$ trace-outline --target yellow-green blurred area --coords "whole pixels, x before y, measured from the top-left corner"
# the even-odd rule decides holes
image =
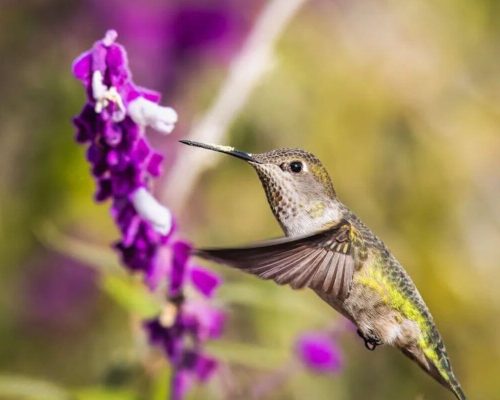
[[[299,147],[315,153],[328,168],[340,199],[382,238],[411,275],[432,313],[444,339],[457,376],[471,399],[500,399],[500,93],[500,3],[494,0],[337,0],[306,0],[279,38],[270,65],[222,141],[254,154],[280,147]],[[112,27],[119,29],[119,41],[127,47],[135,81],[162,91],[164,104],[172,105],[180,115],[180,123],[170,138],[149,131],[152,142],[167,156],[167,175],[183,145],[178,143],[211,106],[226,79],[233,60],[268,1],[129,1],[3,0],[0,9],[0,399],[166,399],[169,370],[166,361],[150,352],[139,323],[142,316],[154,314],[157,307],[137,278],[127,276],[109,245],[119,237],[105,204],[93,203],[94,186],[82,147],[75,144],[71,119],[85,103],[83,89],[70,73],[71,61]],[[225,280],[215,301],[227,310],[229,317],[223,338],[208,347],[223,362],[215,379],[190,393],[192,399],[249,399],[252,388],[275,377],[295,360],[293,350],[298,333],[346,324],[343,319],[310,291],[294,291],[221,266],[211,265]],[[215,166],[203,171],[186,200],[174,208],[181,235],[201,246],[231,246],[281,235],[253,169],[239,160],[214,153]],[[369,353],[356,333],[345,333],[339,340],[346,367],[336,375],[317,375],[300,368],[261,397],[272,399],[452,399],[451,395],[395,350],[384,346]],[[171,44],[176,25],[156,31],[150,27],[168,25],[180,7],[235,13],[234,26],[206,41],[188,38],[206,30],[201,17]],[[156,193],[161,200],[174,199],[181,175],[159,182]],[[202,158],[204,150],[190,148]]]

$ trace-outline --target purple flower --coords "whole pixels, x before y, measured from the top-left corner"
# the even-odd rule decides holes
[[[172,265],[170,275],[169,297],[175,298],[181,295],[185,280],[186,277],[187,263],[191,249],[191,246],[186,242],[181,241],[177,241],[172,245],[173,250]]]
[[[141,271],[147,276],[153,275],[156,267],[156,257],[158,248],[167,238],[172,226],[172,217],[169,210],[157,202],[148,189],[153,178],[159,175],[163,157],[152,149],[145,135],[145,127],[150,126],[163,133],[170,133],[177,119],[175,111],[169,108],[159,106],[160,95],[154,91],[137,86],[133,81],[128,65],[127,55],[123,47],[115,43],[117,33],[111,30],[88,51],[79,56],[73,63],[73,74],[84,84],[87,95],[87,102],[79,116],[73,120],[77,130],[77,142],[87,145],[87,158],[96,181],[97,189],[95,195],[96,201],[113,200],[112,214],[122,233],[122,239],[115,246],[126,266],[132,270]]]
[[[221,283],[220,277],[213,272],[202,267],[195,266],[190,269],[190,278],[193,285],[198,289],[200,293],[209,298],[212,297],[215,291]]]
[[[226,317],[225,313],[220,310],[215,308],[209,303],[203,300],[191,300],[185,303],[183,313],[183,324],[188,330],[194,334],[198,340],[203,341],[210,339],[216,339],[221,336],[224,326]]]
[[[305,366],[314,371],[323,373],[332,372],[339,372],[341,369],[343,364],[342,357],[340,350],[332,337],[324,333],[318,332],[311,332],[301,335],[296,344],[296,352],[299,359]]]
[[[205,300],[185,299],[183,291],[187,283],[186,276],[188,271],[199,270],[199,267],[191,267],[189,263],[190,245],[183,241],[177,241],[171,244],[170,276],[169,285],[167,289],[169,300],[160,316],[146,322],[145,326],[149,334],[149,338],[152,343],[162,348],[175,367],[171,385],[172,389],[171,395],[173,399],[181,399],[195,381],[203,382],[211,377],[217,366],[217,361],[203,352],[203,345],[206,341],[218,338],[222,333],[225,320],[225,315],[222,311],[215,308]],[[210,280],[220,282],[220,278],[210,273]],[[204,294],[197,286],[193,285],[195,289]]]
[[[194,376],[200,381],[205,381],[209,379],[212,375],[217,367],[217,363],[215,359],[211,357],[201,354],[194,352],[186,352],[184,355],[183,364],[185,368],[189,370],[194,371]]]
[[[176,298],[174,303],[168,303],[160,317],[145,322],[145,327],[148,332],[150,342],[162,348],[165,353],[175,367],[171,385],[172,389],[171,399],[181,399],[191,387],[195,381],[203,382],[209,379],[217,369],[217,361],[203,352],[203,344],[208,340],[218,338],[222,332],[225,314],[207,304],[202,305],[191,301],[186,301],[182,298]]]
[[[209,379],[213,374],[217,367],[217,361],[213,358],[203,353],[201,349],[201,343],[198,337],[181,322],[182,317],[176,319],[175,323],[169,327],[165,326],[160,319],[154,319],[146,322],[145,327],[149,334],[150,342],[163,348],[163,349],[175,367],[171,385],[171,399],[175,400],[183,398],[185,394],[191,387],[195,381],[203,382]],[[185,335],[193,335],[190,348],[182,342]]]
[[[221,281],[218,276],[199,267],[192,267],[189,263],[191,244],[174,238],[174,223],[170,211],[156,200],[150,192],[154,179],[161,175],[163,156],[155,151],[150,145],[145,134],[145,128],[150,127],[162,133],[170,133],[178,117],[172,108],[159,106],[160,97],[159,93],[137,86],[132,80],[125,49],[116,43],[117,33],[111,30],[88,51],[79,56],[73,63],[73,73],[85,86],[87,101],[80,114],[73,120],[77,131],[76,140],[87,147],[86,155],[96,182],[95,201],[111,200],[111,213],[122,236],[114,245],[124,265],[130,270],[142,273],[150,290],[157,290],[164,279],[168,280],[164,309],[161,315],[144,323],[151,343],[162,348],[173,366],[172,400],[181,399],[194,381],[206,381],[216,368],[216,361],[204,353],[202,346],[207,340],[216,338],[221,335],[225,315],[207,303],[200,304],[196,301],[184,297],[185,286],[191,284],[202,296],[211,297]]]
[[[172,395],[172,399],[183,398],[185,395],[193,385],[195,381],[204,382],[211,378],[217,367],[217,363],[215,359],[195,352],[186,351],[183,355],[181,364],[182,366],[172,380],[172,384],[174,388]]]

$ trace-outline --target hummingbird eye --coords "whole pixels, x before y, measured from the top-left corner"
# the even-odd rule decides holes
[[[290,170],[294,173],[299,173],[302,171],[303,167],[303,166],[302,162],[298,161],[294,161],[290,163]]]

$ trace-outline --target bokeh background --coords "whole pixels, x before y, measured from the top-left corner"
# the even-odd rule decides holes
[[[317,154],[329,170],[340,197],[387,243],[412,276],[430,308],[446,342],[457,375],[471,399],[500,399],[500,78],[500,3],[494,0],[356,0],[308,0],[299,7],[273,47],[271,62],[220,141],[254,153],[277,147],[301,147]],[[115,255],[107,246],[118,237],[105,206],[92,202],[93,185],[82,149],[74,143],[71,117],[79,112],[85,98],[81,86],[70,74],[71,60],[111,28],[119,30],[119,41],[127,47],[135,82],[158,89],[180,115],[180,123],[169,138],[150,133],[172,169],[186,153],[179,142],[209,110],[228,78],[230,68],[268,2],[236,0],[193,1],[2,0],[0,12],[0,399],[164,399],[167,364],[149,355],[137,322],[145,304],[139,281],[121,274]],[[213,265],[226,279],[216,300],[229,314],[225,335],[210,350],[224,362],[213,382],[190,393],[192,399],[249,398],[252,387],[261,382],[271,387],[260,398],[279,399],[441,399],[452,397],[405,358],[389,347],[368,353],[355,333],[348,330],[337,338],[345,361],[340,374],[313,374],[304,369],[286,371],[293,362],[295,337],[303,331],[345,326],[343,319],[308,291],[297,292]],[[245,164],[217,154],[181,201],[176,200],[176,187],[182,184],[182,174],[167,175],[157,188],[157,195],[174,210],[183,235],[199,245],[233,245],[281,235],[254,172]],[[188,149],[202,160],[202,150]]]

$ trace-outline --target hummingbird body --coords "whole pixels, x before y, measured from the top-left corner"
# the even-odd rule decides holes
[[[329,176],[319,160],[313,154],[297,149],[281,149],[259,154],[245,153],[226,147],[183,141],[183,143],[226,153],[248,161],[255,169],[261,181],[273,213],[284,231],[286,238],[242,248],[226,249],[205,249],[196,251],[199,256],[239,268],[265,279],[272,279],[279,284],[288,284],[296,289],[309,287],[331,306],[354,323],[367,348],[374,350],[378,345],[387,344],[399,349],[439,382],[451,390],[459,400],[467,399],[455,377],[442,340],[431,315],[416,287],[404,269],[384,244],[360,219],[338,200]]]

